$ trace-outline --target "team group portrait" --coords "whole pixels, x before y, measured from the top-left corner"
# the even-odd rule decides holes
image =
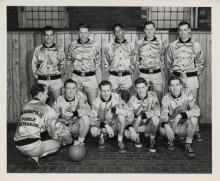
[[[14,173],[212,173],[212,121],[211,114],[212,109],[211,48],[211,7],[124,7],[42,6],[7,6],[7,13],[7,173]]]

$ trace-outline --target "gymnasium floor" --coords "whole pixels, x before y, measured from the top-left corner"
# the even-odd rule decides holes
[[[83,161],[79,162],[72,162],[68,156],[68,147],[66,146],[62,148],[59,152],[44,158],[40,158],[40,169],[33,169],[27,160],[27,157],[21,155],[16,149],[13,142],[13,138],[15,130],[15,124],[8,124],[7,133],[8,137],[7,154],[7,172],[10,173],[212,173],[212,140],[211,136],[212,128],[210,124],[204,124],[200,126],[201,132],[205,140],[201,143],[194,141],[193,146],[196,154],[194,158],[188,158],[181,149],[181,147],[177,147],[174,151],[170,151],[165,148],[163,141],[164,140],[157,136],[157,146],[158,150],[157,153],[150,153],[147,148],[148,145],[145,140],[142,148],[135,148],[131,142],[127,142],[128,149],[126,154],[119,154],[117,148],[117,136],[111,140],[108,140],[106,147],[103,149],[98,149],[97,140],[93,138],[89,135],[86,141],[87,154]],[[145,139],[141,136],[142,141]]]

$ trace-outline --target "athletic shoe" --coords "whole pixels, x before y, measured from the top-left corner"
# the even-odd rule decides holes
[[[150,144],[149,151],[153,153],[155,153],[156,152],[155,139],[150,139]]]
[[[197,142],[201,143],[203,140],[203,139],[199,131],[198,130],[195,134],[195,138]]]
[[[194,151],[192,147],[191,148],[191,144],[187,143],[185,145],[185,151],[187,155],[187,156],[192,157],[194,157]]]
[[[99,137],[99,141],[98,139],[99,144],[99,148],[104,148],[105,146],[105,142],[106,138],[102,133]]]
[[[125,153],[126,151],[126,147],[124,143],[122,142],[124,141],[118,141],[119,153]]]
[[[34,169],[40,168],[40,166],[38,162],[38,161],[31,157],[30,158],[29,156],[28,161],[32,166]]]
[[[138,136],[137,140],[135,142],[135,147],[137,148],[141,148],[142,146],[142,144],[141,144],[139,136]]]
[[[174,141],[172,141],[168,140],[167,146],[168,150],[174,150],[175,148]]]

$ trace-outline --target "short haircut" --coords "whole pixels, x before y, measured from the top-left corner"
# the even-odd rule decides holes
[[[180,84],[182,84],[182,81],[179,77],[175,76],[171,76],[168,82],[169,87],[171,85],[171,81],[175,80],[179,80]]]
[[[79,32],[80,28],[87,28],[89,30],[90,29],[89,25],[88,25],[85,23],[80,23],[78,26],[78,30]]]
[[[65,88],[67,83],[74,83],[77,87],[77,82],[71,79],[67,79],[64,84],[64,88]]]
[[[111,82],[107,80],[104,80],[99,83],[99,88],[101,91],[101,87],[104,86],[109,85],[111,89],[112,87],[112,86]]]
[[[51,26],[45,26],[43,29],[43,33],[45,36],[45,32],[48,31],[52,31],[54,35],[54,28]]]
[[[118,23],[119,24],[114,24],[114,26],[112,28],[113,31],[115,31],[115,28],[118,27],[119,27],[124,30],[124,29],[123,25]]]
[[[188,25],[189,30],[191,27],[190,23],[184,20],[180,22],[179,21],[178,28],[179,30],[180,26],[187,25]]]
[[[154,22],[152,21],[147,21],[144,23],[144,27],[145,29],[146,25],[148,25],[152,24],[154,28],[156,27]]]
[[[41,91],[42,93],[45,92],[46,88],[46,85],[37,83],[36,83],[34,84],[33,85],[30,90],[30,93],[32,97],[33,98],[39,94]]]
[[[135,88],[137,85],[138,84],[144,83],[147,87],[148,84],[146,80],[144,78],[140,77],[136,79],[135,82]]]

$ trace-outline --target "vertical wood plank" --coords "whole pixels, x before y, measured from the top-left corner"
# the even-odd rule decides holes
[[[206,75],[207,67],[207,60],[206,53],[205,53],[207,48],[206,47],[207,43],[206,42],[206,34],[194,34],[193,38],[197,40],[201,45],[204,51],[205,56],[204,60],[205,64],[205,67],[202,73],[199,77],[199,81],[200,85],[198,99],[199,106],[201,110],[200,123],[205,123],[206,121],[206,99],[203,98],[206,97],[206,87],[207,79]]]
[[[42,41],[43,38],[43,35],[39,33],[34,33],[34,46],[36,47],[42,44],[43,43],[43,39]]]
[[[70,45],[72,40],[71,39],[71,34],[70,33],[66,33],[64,36],[64,48],[66,53],[67,53],[69,45]]]
[[[14,95],[13,97],[13,73],[12,60],[13,62],[12,55],[12,37],[11,33],[8,33],[7,36],[7,122],[13,123],[14,119],[13,115],[14,116],[13,99]]]
[[[13,122],[15,122],[16,123],[19,117],[20,113],[20,80],[20,69],[19,65],[20,61],[19,54],[19,36],[16,32],[15,34],[12,34],[12,49],[13,63],[12,68],[13,66],[13,95],[14,99],[13,100],[14,118]]]
[[[109,44],[109,34],[105,33],[103,33],[101,37],[101,41],[102,51],[101,49],[102,59],[103,61],[101,62],[104,62],[104,49],[106,46],[108,42]],[[104,63],[102,63],[102,68],[101,66],[102,70],[102,80],[106,80],[107,78],[107,73],[104,67]]]
[[[27,63],[26,59],[27,60],[26,39],[26,34],[20,34],[20,40],[19,44],[20,48],[20,79],[21,80],[20,83],[21,96],[20,105],[23,106],[23,103],[28,100],[28,92],[27,94],[28,89],[27,72]]]
[[[27,57],[26,61],[27,65],[27,69],[28,91],[28,96],[29,100],[31,97],[30,92],[29,94],[30,89],[32,86],[36,81],[36,80],[33,73],[32,68],[32,60],[34,49],[35,48],[34,45],[34,34],[27,34],[26,39],[26,43]]]
[[[207,78],[206,89],[206,123],[212,123],[212,64],[211,47],[211,36],[209,33],[207,36],[207,56],[206,54],[207,60],[207,70],[206,74]]]
[[[63,48],[64,51],[64,34],[62,33],[63,34],[59,33],[57,34],[56,35],[56,43],[58,46]]]

